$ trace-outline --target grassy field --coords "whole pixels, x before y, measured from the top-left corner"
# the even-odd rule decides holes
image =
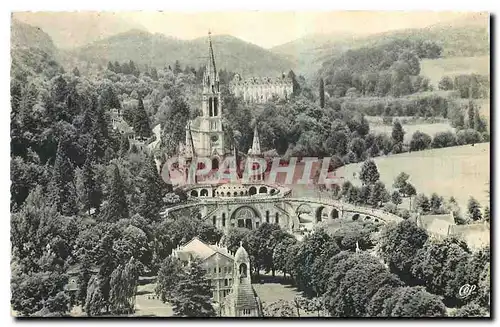
[[[489,203],[487,191],[490,178],[490,143],[482,143],[474,146],[470,145],[422,151],[375,158],[374,160],[377,165],[383,183],[390,189],[396,176],[401,172],[405,172],[410,175],[410,181],[416,188],[418,193],[423,193],[429,196],[434,192],[448,199],[453,196],[464,210],[467,204],[469,196],[475,197],[483,207]],[[358,178],[362,163],[346,165],[338,170],[338,174],[356,185],[362,184]]]
[[[490,67],[489,62],[491,57],[487,56],[479,56],[477,57],[457,57],[451,58],[429,59],[425,59],[421,61],[421,74],[430,78],[432,84],[437,87],[438,83],[443,76],[447,75],[452,76],[460,74],[468,74],[475,73],[483,75],[489,75]]]

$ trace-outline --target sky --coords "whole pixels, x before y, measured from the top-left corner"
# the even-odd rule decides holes
[[[13,15],[18,19],[42,28],[58,42],[64,42],[64,38],[81,38],[76,43],[87,42],[101,31],[104,37],[132,28],[142,27],[152,33],[160,33],[182,39],[192,39],[206,36],[209,29],[215,35],[228,34],[263,47],[268,48],[289,42],[310,34],[350,33],[358,35],[363,35],[407,28],[420,28],[439,23],[450,22],[464,17],[468,13],[460,12],[371,12],[367,11],[305,12],[279,12],[257,11],[221,12],[175,12],[138,11],[134,12],[120,12],[101,14],[97,12],[76,13],[52,12],[20,13]]]

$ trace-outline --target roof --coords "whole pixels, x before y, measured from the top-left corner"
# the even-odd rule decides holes
[[[235,256],[235,261],[242,262],[249,262],[249,256],[247,252],[242,245],[240,241],[240,246],[236,252],[234,258]]]
[[[449,227],[455,224],[454,218],[452,213],[447,213],[449,214],[424,215],[417,217],[416,221],[418,226],[423,228],[429,232],[435,234],[445,236],[448,234]]]
[[[225,248],[220,247],[217,245],[210,245],[202,241],[199,238],[195,237],[183,246],[176,250],[174,250],[177,257],[183,261],[187,261],[193,257],[201,258],[201,260],[205,260],[217,253],[219,253],[231,259],[234,259]]]

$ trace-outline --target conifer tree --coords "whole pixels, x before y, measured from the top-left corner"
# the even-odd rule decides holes
[[[140,175],[142,182],[141,193],[142,193],[139,205],[139,214],[151,222],[157,221],[159,217],[159,214],[163,204],[163,197],[166,192],[165,185],[161,178],[155,163],[154,159],[151,155],[146,161],[143,169]]]
[[[105,150],[109,147],[110,139],[108,126],[108,122],[106,119],[103,107],[99,103],[96,99],[95,104],[95,119],[93,128],[92,135],[96,141],[97,147],[97,152],[96,154],[98,158],[104,158]]]
[[[468,208],[469,218],[474,221],[478,221],[479,220],[482,218],[482,214],[481,212],[479,203],[475,198],[471,197],[470,196],[468,203]]]
[[[205,276],[205,271],[201,265],[199,260],[193,260],[185,273],[180,279],[171,302],[173,306],[174,316],[181,317],[214,317],[216,314],[212,305],[212,291],[208,280]]]
[[[59,212],[64,215],[73,215],[77,213],[76,198],[76,191],[74,183],[74,170],[66,152],[69,145],[67,143],[70,141],[61,140],[58,145],[53,169],[52,180],[49,189],[52,198]]]
[[[128,207],[125,194],[124,185],[117,165],[113,164],[111,180],[108,188],[109,190],[108,198],[108,202],[103,215],[103,220],[110,222],[115,222],[120,219],[124,218],[128,218],[129,214]]]
[[[325,96],[324,85],[324,81],[322,77],[320,80],[319,90],[320,104],[321,109],[322,108],[324,108],[325,104]]]
[[[119,153],[120,157],[123,157],[129,152],[130,148],[130,143],[128,138],[124,136],[122,136],[120,140],[120,146]]]
[[[139,96],[138,105],[138,107],[136,112],[134,116],[133,127],[136,134],[138,136],[145,138],[147,138],[151,136],[151,130],[149,120],[146,112],[144,106],[143,102],[142,97]]]
[[[96,160],[95,153],[95,140],[91,140],[88,147],[86,154],[86,159],[82,168],[83,172],[83,184],[85,192],[85,201],[86,199],[85,207],[86,211],[90,214],[91,208],[95,208],[97,214],[100,212],[100,208],[102,201],[102,190],[99,183],[96,180],[94,169]]]
[[[392,138],[395,144],[402,143],[404,139],[404,135],[405,133],[401,124],[399,121],[400,120],[394,120],[393,125],[392,134]]]

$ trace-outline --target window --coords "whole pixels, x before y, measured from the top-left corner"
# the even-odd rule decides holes
[[[222,267],[219,267],[219,273],[223,272],[222,271]]]
[[[226,216],[224,212],[222,215],[222,226],[225,227],[226,225]]]
[[[258,230],[259,226],[259,222],[256,222],[256,227]]]
[[[224,286],[228,286],[229,284],[228,279],[225,279],[224,282]]]
[[[270,222],[269,211],[266,211],[266,223],[269,223]]]
[[[277,212],[275,215],[275,224],[279,224],[279,215]]]
[[[216,216],[213,216],[212,219],[213,225],[216,226]]]
[[[249,309],[244,309],[243,311],[243,315],[250,315],[251,314],[251,310]]]
[[[214,270],[214,274],[218,273],[217,272],[217,268],[215,266]]]

